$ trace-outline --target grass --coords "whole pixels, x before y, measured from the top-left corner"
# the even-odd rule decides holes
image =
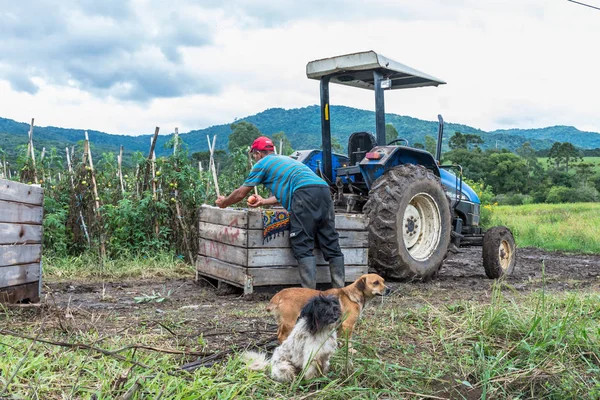
[[[545,250],[584,253],[600,253],[600,203],[570,203],[568,204],[536,204],[517,206],[498,206],[493,209],[490,226],[501,225],[509,226],[519,247],[537,247]]]
[[[600,296],[594,292],[552,294],[543,290],[523,295],[514,294],[499,282],[487,300],[460,300],[449,303],[435,296],[435,287],[425,291],[406,284],[403,296],[393,296],[384,303],[372,306],[360,323],[354,342],[357,353],[346,359],[343,348],[334,355],[331,372],[325,377],[309,382],[275,383],[262,372],[248,371],[236,353],[224,363],[187,373],[176,370],[185,360],[182,356],[165,354],[138,349],[118,352],[126,361],[85,349],[67,349],[7,335],[0,339],[3,361],[0,365],[0,395],[31,399],[87,398],[106,399],[125,396],[128,391],[133,391],[132,399],[306,399],[477,398],[600,398]],[[123,331],[116,335],[104,335],[96,330],[75,329],[68,332],[52,331],[40,319],[34,324],[17,323],[26,311],[4,310],[4,315],[13,321],[10,329],[34,337],[48,337],[73,343],[86,343],[112,351],[136,343],[192,350],[179,344],[177,339],[163,331],[141,326]],[[131,360],[146,366],[133,365]]]
[[[593,164],[596,166],[592,169],[596,172],[600,172],[600,157],[583,157],[583,163],[588,163]],[[546,170],[549,166],[548,161],[547,163],[548,158],[546,157],[538,157],[538,160]],[[576,165],[580,163],[580,161],[577,161],[573,163],[569,163],[570,171],[572,166],[574,171],[576,169]]]
[[[97,281],[108,279],[122,279],[135,278],[139,279],[160,278],[175,278],[188,277],[194,274],[195,269],[180,258],[166,253],[161,253],[152,257],[142,256],[134,256],[127,254],[122,255],[119,259],[107,260],[103,262],[92,252],[87,252],[80,256],[74,257],[65,257],[43,256],[43,267],[44,279],[52,281],[88,280]]]

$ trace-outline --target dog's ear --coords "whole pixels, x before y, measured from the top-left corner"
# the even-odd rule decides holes
[[[361,277],[357,283],[356,282],[356,287],[359,291],[363,292],[366,288],[366,277]]]
[[[317,308],[319,296],[317,296],[310,299],[306,305],[302,309],[299,318],[300,319],[304,318],[306,322],[307,328],[310,333],[313,334],[318,330],[319,326],[318,316],[318,312]]]

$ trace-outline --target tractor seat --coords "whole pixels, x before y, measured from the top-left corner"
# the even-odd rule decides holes
[[[367,152],[368,152],[376,146],[376,139],[374,135],[368,132],[355,132],[350,135],[348,145],[348,154],[351,166],[355,165],[361,161],[365,156]]]

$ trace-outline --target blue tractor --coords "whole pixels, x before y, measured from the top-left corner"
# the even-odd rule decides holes
[[[483,263],[487,277],[496,278],[512,273],[515,263],[515,243],[510,230],[505,227],[494,227],[484,233],[479,225],[480,215],[480,201],[476,193],[462,181],[462,169],[456,165],[440,165],[444,121],[440,115],[436,156],[424,150],[409,147],[406,139],[396,139],[386,144],[385,123],[384,91],[398,89],[441,85],[445,82],[382,56],[372,51],[368,51],[313,61],[307,64],[307,77],[320,81],[321,106],[322,150],[303,150],[295,152],[292,157],[306,164],[329,183],[332,188],[336,210],[363,213],[369,217],[369,267],[387,278],[405,280],[427,280],[438,272],[449,251],[458,251],[458,247],[468,245],[483,245]],[[332,153],[331,146],[329,83],[333,83],[373,90],[375,94],[376,116],[375,136],[367,131],[350,134],[347,155]]]

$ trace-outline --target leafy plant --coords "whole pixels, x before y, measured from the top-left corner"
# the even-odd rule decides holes
[[[173,292],[170,288],[164,295],[159,292],[152,291],[152,294],[143,294],[142,296],[134,297],[134,301],[139,304],[155,302],[153,303],[162,303],[169,299]]]

